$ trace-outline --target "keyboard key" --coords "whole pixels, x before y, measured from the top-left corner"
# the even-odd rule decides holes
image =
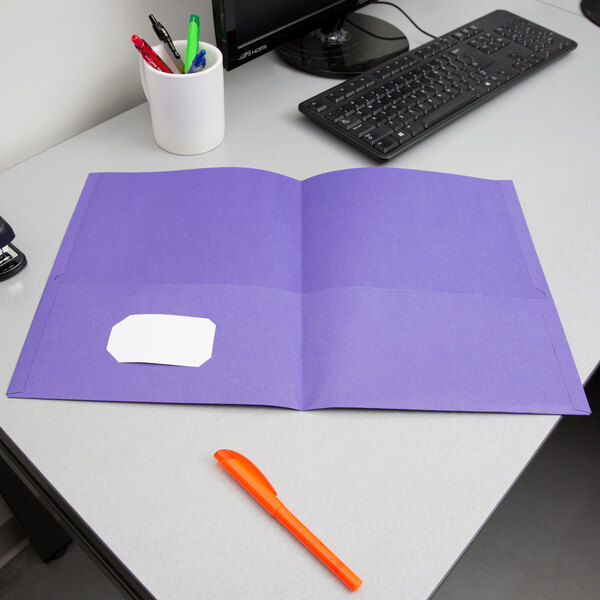
[[[368,79],[365,77],[359,77],[356,81],[356,89],[355,87],[356,92],[358,92],[362,91],[367,88],[367,83]]]
[[[345,93],[339,91],[335,91],[330,93],[325,97],[331,102],[336,103],[343,102],[346,98]]]
[[[400,144],[405,142],[409,140],[412,136],[412,131],[408,130],[399,130],[390,136],[390,139],[394,140],[398,143]]]
[[[343,106],[341,110],[344,111],[346,116],[349,116],[355,113],[358,109],[357,105],[351,102],[349,102]]]
[[[320,100],[315,100],[308,105],[311,109],[318,113],[322,112],[328,108],[328,106],[324,101]]]
[[[367,120],[371,115],[369,112],[363,109],[360,109],[355,111],[354,116],[358,119],[362,121]]]
[[[332,112],[325,115],[325,118],[335,123],[340,120],[346,116],[345,112],[342,110],[338,109],[338,110]]]
[[[380,69],[374,70],[373,74],[381,79],[386,79],[392,75],[392,69],[389,65],[385,67]]]
[[[346,98],[348,98],[354,95],[357,91],[357,84],[353,81],[349,81],[345,86],[345,94]]]
[[[399,114],[390,121],[391,127],[393,127],[395,131],[401,130],[408,124],[413,121],[405,114]]]
[[[446,48],[456,45],[456,40],[448,36],[445,36],[439,39],[444,42]]]
[[[451,114],[475,100],[477,98],[477,94],[473,92],[467,92],[456,97],[451,100],[425,117],[423,123],[426,128],[431,126],[437,123]]]
[[[362,122],[354,116],[345,117],[337,121],[336,124],[343,129],[348,130],[352,129],[352,128],[357,126]]]
[[[360,110],[364,108],[366,104],[361,97],[358,98],[348,103],[345,107],[351,108],[353,111]]]
[[[386,126],[380,126],[370,131],[361,138],[368,143],[372,145],[376,143],[381,139],[393,133],[393,130]]]
[[[408,124],[403,131],[406,133],[411,136],[415,136],[416,135],[425,129],[425,124],[421,121],[417,122],[415,122],[411,124]]]
[[[367,133],[375,129],[375,126],[367,122],[361,122],[354,127],[350,129],[350,133],[360,138],[364,136]]]
[[[365,95],[360,99],[367,105],[371,104],[377,100],[376,95],[370,92],[369,93]]]
[[[374,145],[374,148],[384,153],[386,153],[398,146],[398,142],[397,142],[390,137],[387,137],[382,139]]]

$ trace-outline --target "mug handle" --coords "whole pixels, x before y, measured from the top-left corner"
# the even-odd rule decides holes
[[[146,79],[145,71],[145,67],[143,59],[140,58],[139,63],[140,67],[140,77],[145,96],[147,100],[149,100],[148,95]]]

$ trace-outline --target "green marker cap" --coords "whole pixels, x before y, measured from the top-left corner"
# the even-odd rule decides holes
[[[188,29],[188,34],[185,59],[184,72],[187,73],[191,65],[194,58],[198,52],[199,30],[199,16],[194,14],[190,14],[190,17]]]

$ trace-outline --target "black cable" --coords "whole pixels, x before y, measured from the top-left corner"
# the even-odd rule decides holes
[[[347,17],[343,21],[347,22],[355,28],[372,37],[383,40],[388,41],[402,40],[407,38],[403,35],[394,37],[387,37],[379,35],[367,30],[360,26],[355,23]]]
[[[424,34],[434,39],[438,37],[431,34],[423,29],[418,25],[415,22],[401,7],[397,5],[392,2],[381,0],[375,0],[374,4],[379,4],[388,5],[393,7],[400,11],[416,28]],[[396,38],[388,38],[391,39],[398,39]]]

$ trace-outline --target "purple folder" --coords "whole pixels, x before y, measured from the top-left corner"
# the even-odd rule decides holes
[[[327,173],[302,181],[264,171],[236,167],[157,173],[90,173],[58,254],[8,390],[8,396],[83,400],[265,405],[304,409],[329,407],[578,414],[590,412],[577,371],[511,182],[388,168],[368,168]],[[210,318],[216,325],[212,358],[198,368],[118,362],[105,350],[112,326],[129,315],[141,313],[171,314]]]

